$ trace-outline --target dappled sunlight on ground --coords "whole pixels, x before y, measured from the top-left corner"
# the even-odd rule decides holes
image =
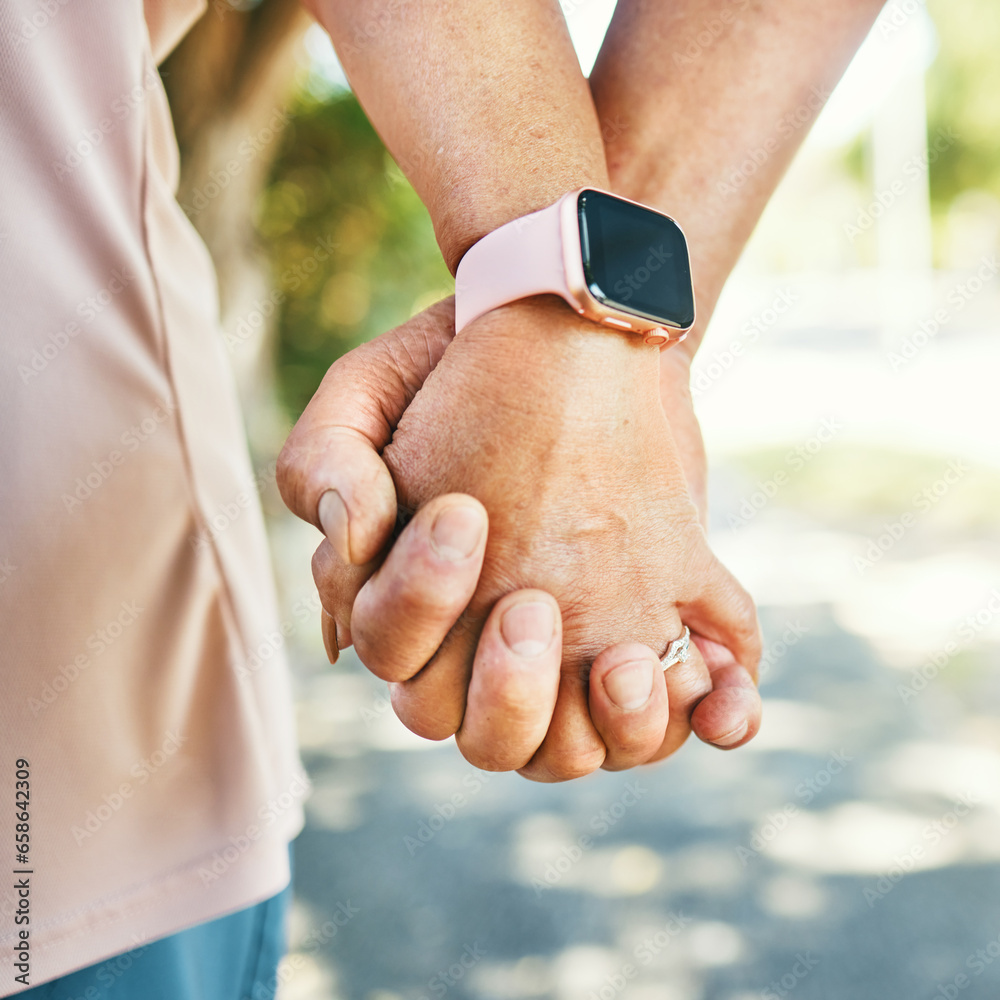
[[[776,430],[781,401],[772,399],[729,440],[707,421],[710,452],[719,456],[713,476],[713,544],[760,601],[765,636],[763,729],[752,745],[728,755],[694,743],[664,765],[623,774],[601,773],[568,785],[535,785],[509,774],[483,774],[463,760],[451,741],[437,745],[409,734],[395,718],[382,683],[369,676],[347,650],[334,668],[325,665],[307,568],[316,532],[279,519],[273,531],[292,634],[302,747],[315,787],[298,852],[293,950],[284,967],[281,1000],[381,1000],[543,998],[558,1000],[745,1000],[764,997],[928,998],[965,969],[970,955],[1000,939],[1000,725],[1000,545],[993,505],[1000,462],[965,451],[958,431],[923,448],[921,436],[936,416],[916,410],[891,422],[912,432],[895,452],[878,429],[886,409],[853,418],[851,435],[819,445],[798,471],[784,457],[814,433],[815,416],[789,408],[783,440]],[[805,355],[794,343],[766,350],[794,360],[796,378],[829,379],[831,370],[818,351]],[[953,458],[969,465],[925,511],[913,508],[913,496],[935,484]],[[759,398],[758,369],[747,363],[726,375],[736,398]],[[744,503],[778,468],[799,472],[749,515]],[[975,975],[976,997],[1000,992],[1000,961]],[[956,383],[939,387],[938,407],[973,407]],[[912,508],[914,519],[895,537],[891,526]]]
[[[911,438],[896,453],[855,413],[852,435],[817,448],[805,468],[749,517],[739,509],[815,422],[792,409],[782,441],[772,412],[762,414],[756,442],[743,421],[738,442],[708,442],[718,459],[713,488],[713,543],[760,601],[765,633],[765,725],[753,744],[730,755],[693,743],[667,764],[624,774],[599,774],[569,785],[544,786],[472,769],[449,741],[436,745],[407,733],[392,713],[384,688],[346,651],[335,667],[325,666],[315,614],[303,615],[289,642],[295,659],[303,753],[316,786],[298,849],[296,920],[281,1000],[419,1000],[424,997],[584,1000],[743,1000],[765,997],[929,998],[965,968],[968,955],[998,939],[1000,875],[1000,662],[1000,545],[991,503],[999,466],[966,453],[956,433],[952,451],[920,446],[924,417],[910,413]],[[316,532],[279,521],[275,530],[287,612],[309,600],[308,557]],[[897,537],[880,538],[955,456],[970,468]],[[731,390],[748,398],[759,370],[746,364],[727,374]],[[1000,961],[976,974],[977,997],[1000,992]],[[937,405],[957,407],[962,388],[942,385]],[[803,352],[793,345],[766,349],[793,358],[802,379]],[[821,354],[811,352],[814,377],[831,377]]]

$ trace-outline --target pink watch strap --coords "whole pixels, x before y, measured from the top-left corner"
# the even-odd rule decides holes
[[[504,304],[536,294],[553,293],[561,296],[577,308],[566,278],[561,222],[562,205],[566,198],[577,198],[577,192],[571,192],[552,205],[503,225],[473,245],[462,258],[456,273],[456,333],[480,316]]]

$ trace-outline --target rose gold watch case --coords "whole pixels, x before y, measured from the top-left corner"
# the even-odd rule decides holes
[[[610,306],[598,300],[588,288],[584,272],[578,205],[580,194],[593,190],[605,194],[612,194],[593,188],[581,188],[563,195],[559,203],[559,218],[566,287],[574,299],[567,301],[578,313],[592,320],[620,330],[642,333],[646,343],[656,345],[671,345],[683,341],[696,321],[696,315],[690,327],[681,328],[662,324],[641,315]],[[615,194],[614,197],[650,211],[650,207]],[[663,213],[658,213],[678,227],[687,242],[686,234],[676,221]],[[696,306],[692,282],[692,301]]]

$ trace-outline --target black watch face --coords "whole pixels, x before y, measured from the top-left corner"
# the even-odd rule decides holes
[[[687,329],[694,321],[695,308],[686,240],[678,225],[664,215],[598,191],[586,190],[579,195],[578,208],[584,275],[590,292],[602,303],[678,329]]]

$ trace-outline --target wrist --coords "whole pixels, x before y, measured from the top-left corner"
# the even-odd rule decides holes
[[[500,306],[531,297],[553,294],[566,301],[576,314],[609,328],[641,336],[646,345],[655,346],[682,339],[694,324],[696,315],[687,244],[682,230],[671,217],[601,189],[586,188],[569,191],[550,206],[502,225],[469,249],[456,272],[456,332]]]
[[[525,182],[512,187],[498,177],[493,184],[483,185],[481,174],[472,189],[453,188],[435,204],[429,206],[439,247],[449,269],[454,275],[462,258],[471,246],[505,224],[552,205],[568,192],[583,187],[607,188],[608,180],[603,163],[573,162],[558,167],[547,165],[537,172],[532,171]]]
[[[553,390],[558,385],[610,385],[619,383],[656,392],[660,376],[660,353],[657,347],[643,343],[642,338],[632,333],[614,330],[579,315],[563,300],[552,294],[522,299],[496,308],[473,322],[455,338],[455,346],[482,359],[485,370],[505,387],[523,387],[528,393]]]

